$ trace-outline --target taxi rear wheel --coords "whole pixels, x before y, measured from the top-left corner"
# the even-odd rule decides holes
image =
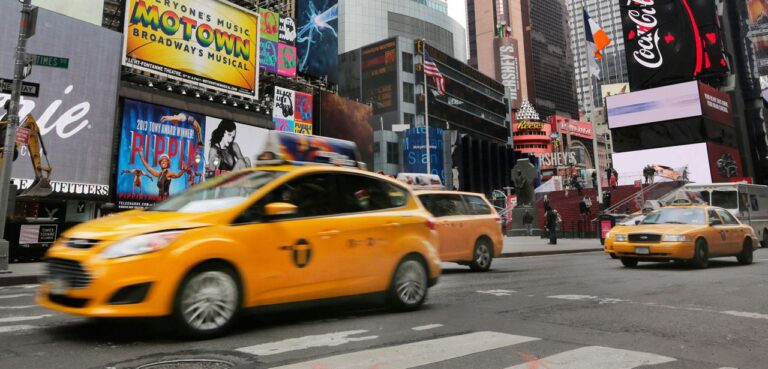
[[[428,272],[423,262],[414,256],[408,256],[400,262],[393,276],[388,294],[390,304],[395,310],[408,311],[418,309],[424,302],[427,296],[428,282]]]
[[[750,265],[753,261],[753,250],[751,240],[748,239],[743,242],[742,251],[737,257],[738,262],[743,265]]]
[[[693,259],[690,262],[691,266],[697,269],[702,269],[708,267],[708,247],[705,241],[700,239],[696,242]]]
[[[489,270],[492,262],[493,256],[493,252],[488,241],[484,239],[481,239],[476,242],[475,247],[473,253],[473,259],[470,265],[470,270],[478,272],[483,272]]]
[[[241,289],[235,272],[229,266],[214,264],[209,264],[193,269],[182,281],[177,291],[172,318],[181,335],[188,338],[199,339],[213,338],[226,332],[233,324],[238,315],[241,302]]]

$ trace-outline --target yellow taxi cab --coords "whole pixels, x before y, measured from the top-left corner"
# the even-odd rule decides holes
[[[423,207],[410,189],[397,181],[358,169],[332,165],[294,163],[259,166],[221,175],[145,210],[134,210],[94,220],[71,228],[51,247],[46,256],[47,273],[37,295],[37,303],[57,311],[91,317],[170,317],[183,335],[204,338],[220,335],[230,328],[241,311],[257,308],[278,308],[290,304],[365,296],[385,296],[393,308],[412,311],[424,304],[428,288],[436,283],[441,273],[434,219]],[[308,139],[286,135],[280,139],[288,142]]]
[[[440,190],[417,190],[417,196],[431,214],[436,218],[437,228],[440,240],[439,245],[439,253],[442,261],[453,262],[468,266],[474,271],[486,271],[490,268],[493,258],[500,255],[503,249],[503,237],[500,224],[501,218],[483,194],[464,192]]]
[[[706,268],[710,258],[735,256],[740,264],[751,264],[753,259],[753,251],[757,248],[758,240],[752,228],[742,224],[728,211],[718,207],[686,204],[676,205],[658,209],[648,213],[639,225],[625,226],[618,226],[610,230],[605,243],[604,252],[616,255],[625,267],[635,267],[641,261],[665,261],[676,260],[689,262],[694,268]]]

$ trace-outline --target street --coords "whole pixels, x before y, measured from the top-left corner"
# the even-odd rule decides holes
[[[34,285],[0,287],[0,368],[222,368],[233,367],[260,368],[413,368],[638,368],[764,368],[768,356],[763,347],[768,337],[765,329],[768,318],[768,253],[762,248],[755,253],[755,264],[741,267],[733,258],[713,260],[707,270],[693,270],[678,264],[642,264],[636,269],[628,269],[599,252],[577,254],[495,259],[491,273],[473,273],[459,265],[444,264],[444,274],[421,311],[397,314],[371,305],[344,306],[244,317],[231,335],[213,340],[186,342],[174,338],[160,320],[98,321],[63,315],[39,308],[33,303]]]

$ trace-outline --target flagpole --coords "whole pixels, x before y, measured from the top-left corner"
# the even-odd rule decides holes
[[[427,82],[427,75],[424,67],[426,60],[426,43],[422,39],[422,71],[424,76],[424,80],[425,112],[425,124],[426,138],[427,174],[431,174],[430,136],[429,131],[429,121],[428,98],[429,92]]]
[[[590,122],[592,125],[592,134],[594,162],[594,165],[597,176],[597,198],[598,204],[602,204],[603,200],[603,193],[601,183],[601,177],[599,161],[599,152],[597,136],[597,131],[594,122]],[[585,47],[582,49],[584,52],[585,67],[587,71],[589,86],[588,90],[589,94],[589,98],[591,101],[591,108],[589,113],[593,112],[595,108],[595,104],[592,80],[592,74],[590,66],[589,54],[588,50],[590,50],[589,45],[587,45],[586,37],[587,25],[585,18],[583,27],[585,32],[583,42]],[[584,1],[582,0],[582,5],[583,13],[587,12]]]

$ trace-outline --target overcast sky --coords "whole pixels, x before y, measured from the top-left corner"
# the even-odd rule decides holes
[[[456,20],[466,28],[466,0],[447,0],[448,6],[448,13],[452,18]]]

